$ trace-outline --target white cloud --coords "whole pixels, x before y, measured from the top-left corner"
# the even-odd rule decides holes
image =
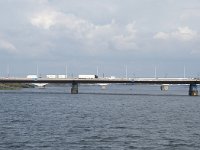
[[[153,37],[156,39],[168,39],[169,38],[169,34],[164,32],[159,32]]]
[[[120,50],[121,49],[134,49],[136,44],[134,41],[135,40],[137,29],[136,31],[135,23],[130,23],[126,25],[121,25],[117,24],[113,19],[111,23],[100,25],[95,24],[89,21],[76,16],[72,14],[65,14],[61,12],[49,10],[42,12],[35,15],[31,18],[30,19],[31,24],[39,28],[52,31],[57,32],[60,34],[64,34],[75,40],[79,40],[87,46],[92,46],[87,49],[93,48],[94,49],[108,49],[110,46]],[[99,48],[97,47],[100,46]]]
[[[170,32],[158,32],[155,36],[154,34],[154,39],[164,39],[162,40],[171,39],[177,39],[183,41],[189,41],[196,38],[198,34],[197,33],[197,32],[193,30],[186,26],[184,27],[179,27],[176,31]]]
[[[137,31],[135,27],[135,23],[129,23],[129,24],[125,26],[125,31],[120,35],[116,35],[113,40],[117,49],[122,50],[132,50],[136,48],[137,46],[136,41],[135,43],[136,37],[136,35]]]
[[[44,28],[44,29],[48,29],[52,26],[56,24],[56,22],[57,12],[49,11],[46,11],[39,13],[34,16],[30,19],[31,24],[37,27]]]
[[[10,53],[16,52],[17,49],[16,48],[13,44],[8,41],[5,40],[0,38],[0,49],[5,50],[3,51],[12,52]]]
[[[187,41],[190,40],[194,39],[197,35],[197,33],[198,32],[194,31],[188,27],[179,27],[178,30],[172,33],[171,32],[172,37],[183,40]]]

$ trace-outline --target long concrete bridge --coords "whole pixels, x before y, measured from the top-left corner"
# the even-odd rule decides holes
[[[72,84],[71,93],[74,94],[78,94],[78,84],[87,84],[106,83],[112,83],[131,84],[158,84],[164,86],[166,86],[170,84],[188,84],[189,86],[189,95],[192,96],[196,96],[198,95],[197,84],[200,84],[200,79],[194,78],[117,78],[113,79],[103,78],[85,79],[73,78],[68,78],[60,79],[56,78],[52,79],[48,78],[38,78],[34,79],[24,78],[0,78],[0,83],[54,83],[65,84],[67,83]]]

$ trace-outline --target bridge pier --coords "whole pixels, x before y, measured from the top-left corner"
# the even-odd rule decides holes
[[[195,84],[190,84],[189,89],[189,96],[198,96],[198,92],[197,85]]]
[[[71,93],[72,94],[78,94],[78,83],[76,82],[72,82]]]

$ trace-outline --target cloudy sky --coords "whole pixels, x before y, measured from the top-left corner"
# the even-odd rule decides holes
[[[183,77],[184,65],[186,69],[186,76],[200,76],[200,0],[100,0],[0,0],[0,76],[6,76],[9,68],[9,72],[11,76],[24,76],[28,74],[35,74],[38,65],[40,74],[65,74],[65,67],[67,63],[68,75],[89,74],[96,74],[97,66],[99,70],[99,76],[105,75],[109,76],[113,75],[122,77],[125,76],[125,68],[128,67],[128,76],[153,77],[155,65],[157,69],[157,75],[161,77]]]

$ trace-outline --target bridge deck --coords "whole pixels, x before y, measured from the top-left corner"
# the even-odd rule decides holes
[[[0,78],[0,83],[57,83],[61,84],[77,82],[76,83],[92,84],[99,83],[120,83],[139,84],[200,84],[200,79],[188,78],[157,78],[159,79],[151,78],[131,78],[127,79],[123,78],[111,79],[100,78],[94,79],[81,79],[75,78],[57,79],[40,78],[36,79],[20,78]]]

